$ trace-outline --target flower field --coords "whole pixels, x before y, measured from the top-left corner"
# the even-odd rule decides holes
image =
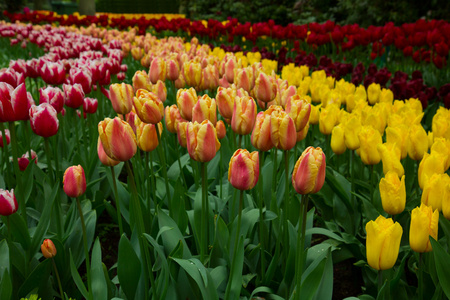
[[[192,21],[180,15],[132,15],[64,16],[37,11],[20,14],[4,13],[9,22],[0,22],[0,281],[0,299],[402,299],[450,299],[450,70],[449,66],[450,22],[423,19],[411,24],[361,27],[356,24],[343,26],[333,23],[279,26],[272,22],[240,24],[236,19]]]

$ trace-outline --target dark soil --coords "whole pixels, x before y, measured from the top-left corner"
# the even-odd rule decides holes
[[[334,269],[333,296],[332,300],[339,300],[343,299],[347,297],[356,296],[360,295],[362,293],[361,286],[363,286],[363,281],[362,276],[361,269],[353,265],[355,261],[352,259],[350,259],[334,264]]]

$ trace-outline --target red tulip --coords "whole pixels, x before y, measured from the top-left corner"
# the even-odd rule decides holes
[[[38,106],[33,105],[29,110],[30,120],[30,124],[33,132],[40,136],[45,137],[49,137],[54,135],[57,133],[59,126],[59,121],[57,117],[57,113],[55,109],[49,103],[43,103]]]

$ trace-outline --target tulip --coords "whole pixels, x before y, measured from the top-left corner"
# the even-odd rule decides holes
[[[443,174],[445,170],[444,171],[444,166],[442,162],[443,160],[442,156],[436,153],[429,154],[425,152],[425,154],[421,161],[419,165],[418,172],[418,176],[419,186],[423,191],[425,183],[433,174]]]
[[[442,202],[447,198],[450,197],[450,177],[445,173],[443,174],[434,174],[425,181],[424,188],[422,193],[421,202],[426,205],[431,207],[434,210],[442,211]]]
[[[274,147],[271,138],[271,119],[270,115],[273,110],[269,108],[267,111],[258,113],[256,117],[255,123],[251,137],[251,142],[253,146],[259,150],[263,151],[267,151]]]
[[[428,151],[428,142],[423,142],[428,140],[427,134],[422,125],[418,124],[413,124],[409,129],[407,144],[407,152],[409,157],[414,160],[419,161],[423,158],[424,154]]]
[[[156,84],[152,86],[151,92],[153,92],[156,96],[157,94],[158,99],[162,101],[163,102],[165,102],[167,98],[167,89],[165,85],[165,83],[160,80],[158,80]]]
[[[400,177],[404,175],[404,170],[403,166],[400,161],[400,150],[393,144],[386,143],[384,144],[378,144],[377,149],[381,157],[383,165],[383,171],[385,175],[390,171],[394,171]]]
[[[308,133],[310,125],[309,126],[309,121],[304,128],[300,131],[297,132],[297,137],[296,141],[299,142],[305,139]]]
[[[96,112],[98,107],[98,103],[97,99],[91,98],[85,98],[83,104],[83,111],[86,115],[86,113],[93,114]]]
[[[323,185],[325,180],[326,168],[326,158],[321,148],[315,148],[310,146],[305,150],[297,161],[294,167],[294,170],[292,174],[292,183],[297,193],[304,195],[306,194],[317,193],[321,189]]]
[[[235,56],[229,56],[227,60],[225,61],[224,66],[224,74],[226,79],[229,83],[233,83],[234,81],[234,76],[235,70],[238,66],[238,64]]]
[[[193,106],[192,111],[192,122],[196,122],[200,123],[205,120],[209,120],[215,127],[217,121],[216,104],[216,100],[211,98],[206,94],[204,95],[198,99],[197,103]]]
[[[97,148],[99,159],[103,165],[108,166],[114,166],[120,163],[120,161],[117,161],[110,158],[105,152],[103,148],[103,146],[99,137],[98,139]]]
[[[363,126],[358,136],[360,141],[360,156],[363,163],[367,165],[374,165],[380,163],[381,157],[377,149],[378,144],[382,144],[382,139],[380,133],[371,126]]]
[[[241,88],[248,92],[250,92],[253,88],[254,84],[253,71],[251,67],[246,67],[248,68],[235,69],[234,80],[235,84],[238,89]]]
[[[287,101],[286,106],[286,111],[289,115],[294,121],[296,128],[297,132],[302,130],[306,125],[309,121],[311,110],[311,106],[306,100],[302,98],[298,95],[294,95]]]
[[[137,91],[139,89],[144,89],[148,91],[151,91],[152,87],[149,80],[147,73],[145,70],[140,71],[139,69],[138,71],[136,71],[132,79],[132,84],[134,91]]]
[[[235,99],[234,106],[231,123],[231,127],[233,131],[237,134],[242,135],[246,135],[251,133],[253,129],[256,120],[257,112],[256,104],[252,97],[247,96],[242,97],[238,97]]]
[[[309,121],[311,125],[315,125],[319,124],[320,116],[321,104],[316,106],[315,105],[311,105],[311,110],[310,117]]]
[[[8,129],[5,129],[5,136],[6,144],[9,145],[10,143],[10,133]],[[3,139],[3,134],[1,130],[0,132],[0,147],[4,148]]]
[[[194,105],[197,103],[198,99],[197,94],[194,88],[189,88],[191,89],[180,89],[177,91],[177,95],[176,97],[177,101],[177,105],[180,111],[181,117],[184,119],[189,121],[192,120],[192,113]]]
[[[386,218],[380,215],[375,221],[371,221],[366,224],[366,230],[367,234],[366,241],[366,252],[368,264],[373,268],[377,270],[386,270],[391,268],[395,265],[398,255],[403,230],[401,226],[397,221],[395,224],[391,218]]]
[[[84,94],[88,94],[91,92],[92,80],[92,72],[88,69],[84,67],[80,68],[71,68],[69,72],[69,80],[71,84],[81,84],[83,89]]]
[[[394,126],[396,127],[388,126],[386,129],[386,142],[388,143],[395,144],[401,151],[401,159],[402,159],[406,158],[407,154],[407,144],[409,128],[405,125]]]
[[[231,119],[233,114],[234,102],[237,95],[237,90],[236,90],[232,88],[227,88],[219,87],[217,91],[216,99],[219,111],[219,112],[223,117],[227,119]]]
[[[271,140],[274,146],[279,149],[286,150],[290,150],[295,146],[296,142],[296,130],[294,122],[290,116],[283,110],[281,106],[273,105],[267,110],[270,111],[271,123],[270,127],[271,129]]]
[[[164,108],[163,104],[157,97],[154,93],[141,89],[136,92],[136,96],[133,99],[133,103],[136,113],[143,122],[148,123],[155,124],[159,123],[162,119],[164,115]]]
[[[38,135],[46,138],[55,135],[58,131],[59,126],[59,122],[56,111],[53,106],[47,103],[43,103],[38,106],[33,105],[29,110],[30,120],[30,124],[33,131],[35,133]]]
[[[23,171],[28,167],[30,160],[29,152],[26,152],[26,153],[21,156],[23,157],[18,158],[18,162],[19,168],[22,172]],[[31,150],[30,149],[31,155],[31,159],[34,160],[34,161],[37,166],[37,155],[35,151]]]
[[[277,91],[277,85],[274,78],[271,76],[266,75],[264,72],[260,72],[257,76],[255,83],[255,85],[253,91],[256,99],[257,99],[266,103],[273,101],[276,97]]]
[[[397,173],[393,171],[390,171],[386,173],[385,177],[380,180],[379,186],[380,194],[383,208],[386,213],[393,215],[400,214],[405,208],[406,199],[405,178],[404,174],[400,179]]]
[[[303,96],[297,95],[297,90],[295,86],[292,85],[278,91],[277,94],[277,98],[279,102],[278,104],[285,108],[287,112],[287,107],[286,106],[290,99],[295,96],[295,98],[305,100],[303,101],[307,102],[306,98],[303,99]],[[309,118],[309,112],[308,114],[308,120]]]
[[[0,215],[4,216],[8,216],[14,213],[18,210],[18,204],[16,198],[14,194],[14,190],[9,191],[1,189],[0,190]]]
[[[178,122],[177,127],[177,135],[178,141],[181,146],[185,148],[187,147],[187,127],[189,123],[190,122]]]
[[[166,70],[167,74],[166,75],[168,80],[173,81],[177,80],[179,78],[180,74],[180,69],[179,65],[177,61],[173,59],[168,59],[170,60],[166,60]]]
[[[217,138],[217,134],[215,128],[209,120],[205,120],[200,124],[196,122],[192,123],[188,123],[186,131],[187,131],[186,135],[187,147],[190,157],[196,161],[203,162],[207,162],[213,159],[219,149],[221,145]]]
[[[123,83],[119,84],[114,84],[110,85],[109,92],[109,98],[112,104],[114,111],[119,114],[127,114],[131,111],[133,103],[132,101],[134,93],[133,92],[133,87],[128,84]]]
[[[28,111],[33,103],[32,103],[27,94],[24,82],[14,89],[11,85],[0,81],[0,120],[3,122],[9,122],[29,119]]]
[[[319,129],[322,134],[326,135],[330,135],[332,132],[333,128],[337,125],[338,121],[339,109],[337,105],[329,105],[326,107],[322,107],[319,117]]]
[[[39,89],[39,92],[40,96],[39,101],[41,104],[44,103],[48,103],[52,105],[59,114],[62,110],[64,105],[65,98],[64,93],[60,88],[56,87],[46,86],[48,87]]]
[[[448,170],[448,169],[450,165],[450,140],[443,138],[435,138],[430,150],[431,155],[436,153],[442,157],[442,162],[444,166],[444,170]]]
[[[203,90],[210,90],[208,91],[216,90],[219,85],[219,72],[215,65],[207,65],[205,69],[203,67],[202,74],[201,86]]]
[[[156,125],[152,124],[148,124],[137,121],[140,123],[136,127],[136,134],[137,144],[139,148],[143,151],[148,152],[155,150],[159,143],[157,135],[157,131],[155,126],[158,126],[159,130],[159,134],[161,135],[162,129],[162,124],[161,122]]]
[[[226,134],[226,128],[224,122],[221,120],[217,122],[215,127],[216,129],[217,135],[219,140],[224,138]]]
[[[245,149],[237,149],[231,158],[229,163],[228,178],[229,181],[234,188],[241,190],[248,190],[253,188],[256,184],[258,180],[259,176],[259,156],[257,151],[250,153]]]
[[[48,84],[54,85],[58,85],[63,84],[66,78],[66,75],[64,67],[61,63],[47,62],[45,62],[42,66],[40,70],[40,74],[43,80]]]
[[[333,128],[331,136],[331,142],[330,144],[333,152],[338,155],[343,154],[347,148],[346,149],[344,130],[342,125],[338,125]]]
[[[360,147],[359,132],[360,132],[362,127],[359,118],[356,116],[351,116],[344,125],[344,136],[345,136],[344,140],[347,148],[351,150],[355,150],[359,148]]]
[[[86,182],[84,170],[80,165],[76,166],[72,166],[66,169],[63,179],[63,188],[65,193],[70,197],[77,198],[84,194],[86,189]]]
[[[436,241],[438,236],[439,210],[433,210],[431,206],[428,206],[422,203],[420,206],[412,210],[411,214],[410,237],[409,237],[411,249],[417,252],[421,253],[428,252],[432,251],[432,247],[429,238],[431,235]]]
[[[157,80],[165,81],[166,77],[166,64],[163,58],[159,57],[155,57],[152,61],[150,67],[149,73],[148,76],[151,83],[156,84]]]
[[[117,117],[113,119],[107,118],[99,123],[98,126],[99,135],[105,152],[109,157],[115,160],[122,161],[126,161],[133,157],[137,150],[137,144],[135,135],[130,125],[126,122]]]
[[[57,252],[56,248],[53,242],[49,239],[45,239],[41,245],[41,251],[44,257],[47,258],[52,258],[56,256]]]
[[[82,84],[77,84],[71,85],[63,84],[63,87],[65,95],[65,105],[67,106],[75,109],[83,105],[85,94],[81,85]]]
[[[376,105],[374,104],[380,101],[381,87],[380,85],[376,83],[371,83],[367,89],[367,96],[368,100],[371,105]]]
[[[200,85],[202,77],[202,71],[201,64],[193,61],[189,61],[191,62],[185,62],[184,65],[184,78],[186,82],[187,85],[191,87],[198,88]]]
[[[177,123],[185,121],[181,116],[180,112],[177,106],[174,104],[175,105],[165,107],[165,122],[167,130],[172,133],[176,133],[177,131]]]

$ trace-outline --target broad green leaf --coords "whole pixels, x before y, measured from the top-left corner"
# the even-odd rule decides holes
[[[243,243],[245,238],[241,235],[236,249],[237,252],[233,255],[233,259],[231,263],[230,270],[230,279],[228,282],[225,297],[225,299],[239,299],[242,286],[242,273],[244,261],[244,247]]]
[[[6,270],[9,272],[10,270],[10,257],[8,244],[6,240],[7,239],[4,239],[0,241],[0,275],[3,275]],[[4,277],[0,277],[0,279],[2,278]]]
[[[305,272],[302,277],[302,286],[300,295],[300,299],[312,299],[317,292],[325,269],[326,263],[326,259],[321,259],[318,264],[314,264],[314,268],[308,274]],[[313,264],[308,267],[311,268]],[[305,277],[303,276],[308,275]]]
[[[165,227],[173,228],[170,230],[164,231],[161,235],[166,253],[172,252],[179,242],[182,241],[184,245],[183,256],[185,258],[190,258],[192,255],[185,241],[183,236],[174,220],[172,219],[164,212],[158,207],[158,221],[160,228]]]
[[[153,248],[157,255],[155,253],[155,257],[157,257],[157,259],[161,261],[161,272],[157,279],[157,292],[163,300],[166,296],[165,293],[167,293],[167,288],[169,285],[169,277],[170,273],[169,266],[167,259],[161,246],[157,243],[155,239],[149,235],[144,233],[144,236]]]
[[[20,297],[24,297],[34,289],[42,287],[46,284],[50,277],[51,267],[51,263],[50,259],[46,259],[37,266],[26,279],[19,289],[18,296]]]
[[[12,237],[21,244],[24,249],[26,250],[30,249],[31,241],[27,225],[25,223],[24,219],[17,213],[16,213],[9,216],[8,216],[10,224],[10,228]],[[7,221],[6,218],[8,217],[2,217],[3,223],[7,225]]]
[[[350,198],[351,184],[347,179],[340,174],[336,172],[331,168],[327,166],[326,175],[326,182],[332,189],[341,199],[351,214],[355,211],[350,202]]]
[[[316,294],[315,294],[313,299],[321,300],[332,299],[333,291],[333,262],[331,253],[331,249],[329,249],[328,254],[326,259],[325,268]]]
[[[134,299],[141,274],[141,263],[132,246],[130,242],[124,234],[121,238],[119,244],[118,260],[117,271],[121,287],[128,299]]]
[[[78,289],[84,298],[84,299],[88,299],[88,292],[82,280],[74,263],[73,257],[72,254],[71,249],[69,249],[70,253],[70,268],[72,277]]]
[[[11,299],[12,291],[13,288],[10,275],[8,271],[8,269],[3,269],[3,272],[0,272],[1,276],[0,289],[0,299],[8,300]]]
[[[433,254],[435,259],[436,264],[435,262],[438,278],[439,278],[439,282],[447,298],[450,298],[450,256],[438,242],[430,236],[430,239],[433,250]]]
[[[92,291],[94,299],[98,300],[107,299],[108,293],[108,289],[103,270],[102,261],[102,256],[100,244],[98,237],[94,244],[91,257],[91,269],[92,287]]]

